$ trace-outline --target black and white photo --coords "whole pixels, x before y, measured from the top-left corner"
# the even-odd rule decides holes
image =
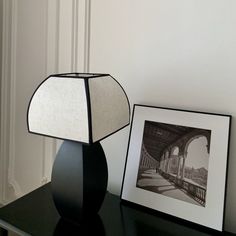
[[[219,231],[223,231],[223,226],[225,202],[225,194],[227,167],[228,150],[231,116],[227,115],[169,108],[158,107],[134,104],[133,114],[124,174],[121,195],[122,201],[127,201],[145,207]]]
[[[210,152],[210,143],[211,131],[197,128],[160,123],[151,121],[145,121],[144,128],[137,181],[137,187],[170,197],[174,198],[204,207],[205,203],[207,188],[207,184],[208,168]]]

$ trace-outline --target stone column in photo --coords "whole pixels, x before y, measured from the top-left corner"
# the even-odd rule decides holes
[[[164,171],[164,155],[162,155],[161,160],[161,169],[160,167],[161,171]]]
[[[185,165],[185,158],[183,156],[183,161],[181,175],[181,179],[184,179]]]
[[[171,172],[170,171],[170,165],[171,159],[170,155],[168,155],[167,164],[167,173]]]
[[[181,160],[182,156],[179,155],[178,158],[178,163],[177,174],[177,178],[180,178],[181,164]]]
[[[185,152],[183,156],[183,160],[182,169],[182,174],[181,172],[182,176],[181,174],[181,179],[184,179],[185,171],[185,161],[187,156],[187,152]]]

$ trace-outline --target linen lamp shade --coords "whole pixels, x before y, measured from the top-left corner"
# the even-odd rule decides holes
[[[96,74],[71,73],[67,74],[52,75],[42,82],[33,95],[31,99],[28,111],[28,128],[30,132],[68,140],[78,141],[84,143],[93,143],[102,139],[112,134],[129,124],[130,112],[129,103],[126,95],[123,89],[117,81],[108,74]]]

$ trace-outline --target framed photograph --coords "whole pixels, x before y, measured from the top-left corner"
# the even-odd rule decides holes
[[[135,104],[133,110],[132,122],[121,194],[121,199],[189,221],[219,231],[223,230],[225,191],[226,183],[227,163],[230,129],[231,116],[218,114],[206,113],[149,106]]]

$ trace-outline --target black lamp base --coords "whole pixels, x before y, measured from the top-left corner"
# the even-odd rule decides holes
[[[59,213],[64,219],[77,224],[80,224],[88,218],[95,215],[99,211],[105,196],[107,187],[108,173],[106,158],[103,150],[101,144],[97,142],[90,145],[87,145],[72,141],[64,141],[58,152],[53,166],[51,182],[53,199],[56,207]]]

